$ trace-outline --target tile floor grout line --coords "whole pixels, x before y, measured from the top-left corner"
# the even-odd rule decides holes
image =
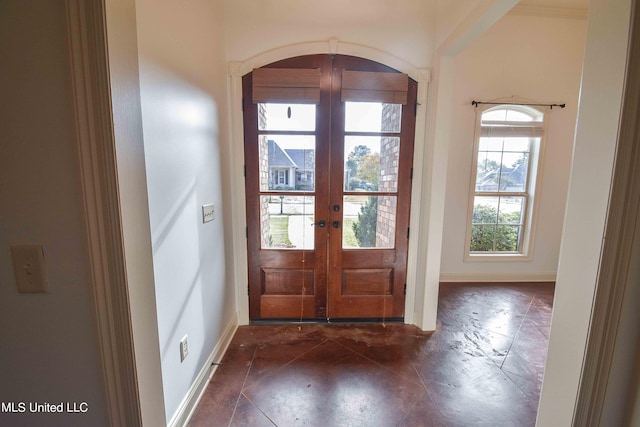
[[[242,396],[247,400],[261,413],[276,427],[278,427],[277,423],[273,420],[254,402],[242,391],[240,394]]]
[[[346,349],[369,361],[391,373],[405,379],[414,383],[420,385],[420,384],[411,378],[409,378],[396,372],[390,368],[376,361],[357,351],[343,344],[332,339],[327,340],[341,346]]]
[[[510,344],[506,354],[502,362],[498,368],[502,371],[503,366],[506,361],[508,356],[515,341],[519,335],[520,331],[525,320],[530,311],[533,301],[534,297],[532,297],[530,301],[524,316],[523,316],[522,320],[518,326],[518,328]]]
[[[426,387],[422,378],[419,374],[414,364],[411,360],[409,362],[413,368],[419,380],[418,382],[412,379],[398,373],[376,361],[357,351],[343,344],[332,339],[328,339],[328,340],[363,358],[371,362],[380,368],[385,370],[394,375],[398,376],[407,380],[417,385],[420,385],[424,390],[426,395],[437,408],[441,418],[444,422],[444,416],[443,416],[439,406],[436,404],[431,395]],[[398,425],[400,425],[409,414],[411,410],[404,415],[402,419]],[[412,408],[416,406],[420,399],[416,399],[412,404]]]
[[[507,371],[501,370],[501,371],[509,380],[512,383],[525,395],[528,395],[527,390],[526,390],[519,384],[515,382],[511,376],[512,375],[526,380],[526,378],[517,374]],[[539,401],[539,395],[538,397],[538,403]]]
[[[509,377],[508,372],[503,370],[503,366],[507,358],[525,320],[531,309],[535,297],[531,297],[524,316],[518,327],[516,332],[512,337],[485,328],[479,327],[477,328],[496,334],[511,338],[509,346],[500,365],[474,341],[468,338],[464,328],[454,325],[449,325],[452,327],[462,333],[466,339],[468,339],[490,362],[516,386],[523,391],[520,386],[514,382],[512,378]],[[466,314],[464,315],[468,317],[472,317]]]
[[[329,341],[329,339],[324,339],[323,341],[312,347],[279,367],[272,372],[261,378],[254,383],[246,387],[245,386],[247,377],[249,372],[247,372],[247,376],[241,390],[241,393],[255,386],[260,383],[263,379],[273,376],[289,365],[300,358],[321,345]],[[256,350],[257,353],[257,347]]]
[[[259,347],[259,345],[256,345],[256,346],[253,353],[251,361],[244,378],[243,383],[240,389],[240,391],[236,400],[232,414],[229,420],[228,427],[230,427],[235,415],[240,399],[240,398],[243,394],[245,384],[249,374],[253,366],[256,354]]]
[[[502,363],[504,363],[504,360],[500,365],[488,354],[473,340],[468,337],[466,332],[463,327],[451,324],[449,327],[463,334],[464,338],[468,340],[471,344],[487,358],[489,362],[493,364],[499,370],[501,370]],[[513,337],[497,332],[491,330],[483,327],[477,326],[473,326],[475,327],[493,334],[497,334],[506,337],[511,338],[511,344],[508,346],[510,350],[512,344],[516,337]],[[506,359],[509,349],[503,358]],[[472,317],[466,314],[462,314],[468,317]]]
[[[292,359],[290,361],[283,365],[279,368],[277,369],[279,370],[289,365],[295,361],[302,357],[308,353],[314,350],[321,345],[328,341],[329,339],[325,337],[323,337],[323,339],[318,343],[312,347],[308,349]]]
[[[437,409],[441,419],[445,424],[445,426],[449,427],[449,424],[445,418],[440,406],[433,398],[424,380],[420,374],[413,360],[410,361],[410,362],[419,379],[421,384],[424,389],[426,394],[433,404]]]

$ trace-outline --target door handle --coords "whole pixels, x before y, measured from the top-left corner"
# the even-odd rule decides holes
[[[332,224],[333,228],[337,228],[336,229],[340,227],[340,221],[334,221]]]
[[[320,220],[322,221],[319,221],[316,223],[311,224],[317,226],[321,228],[325,227],[326,223],[324,220]]]

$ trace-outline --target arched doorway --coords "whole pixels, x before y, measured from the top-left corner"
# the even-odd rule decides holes
[[[243,77],[244,144],[246,167],[245,176],[249,290],[249,317],[253,320],[279,319],[302,320],[375,319],[402,320],[404,313],[415,114],[417,83],[407,76],[376,62],[343,55],[312,55],[283,60],[255,70]]]

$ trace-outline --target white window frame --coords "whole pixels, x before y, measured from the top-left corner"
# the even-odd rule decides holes
[[[535,229],[538,207],[539,191],[542,178],[542,163],[550,109],[543,109],[506,103],[499,105],[480,105],[476,107],[476,117],[470,186],[468,205],[467,226],[464,254],[465,261],[527,261],[532,259],[535,239]],[[488,192],[476,191],[477,167],[480,143],[480,139],[483,135],[482,115],[487,112],[505,109],[514,110],[531,116],[539,115],[543,118],[541,122],[519,122],[511,121],[499,122],[491,121],[490,126],[503,126],[516,135],[529,134],[534,138],[530,146],[526,188],[524,192]],[[525,197],[525,207],[522,221],[519,250],[515,252],[500,251],[484,252],[471,252],[472,225],[474,208],[474,201],[476,196],[498,196],[502,197],[515,196]],[[489,127],[485,126],[485,133]]]

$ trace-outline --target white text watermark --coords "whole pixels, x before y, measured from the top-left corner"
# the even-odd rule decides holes
[[[89,411],[89,406],[87,402],[57,402],[53,403],[47,402],[30,402],[19,401],[15,402],[0,402],[0,412],[3,413],[85,413]]]

